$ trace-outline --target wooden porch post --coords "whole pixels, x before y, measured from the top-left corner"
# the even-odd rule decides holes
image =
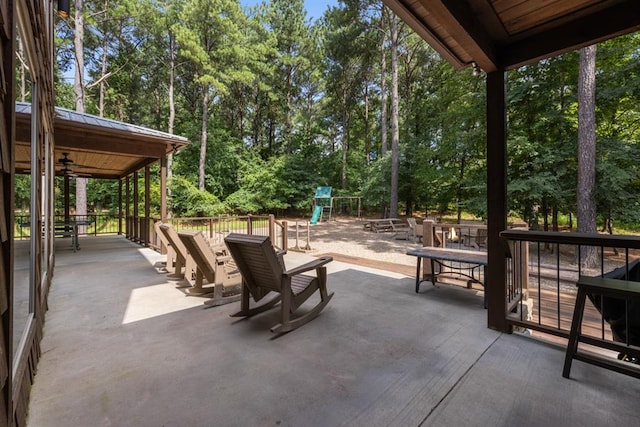
[[[167,171],[168,164],[166,155],[160,159],[160,197],[161,195],[160,204],[160,218],[162,222],[165,222],[167,218],[167,177],[168,169]]]
[[[70,221],[70,179],[67,173],[64,173],[63,178],[63,183],[64,187],[63,191],[64,193],[63,197],[64,201],[64,222],[67,223]]]
[[[132,230],[130,218],[130,176],[128,175],[126,176],[125,207],[125,211],[126,237],[131,239],[132,235]]]
[[[139,206],[138,208],[139,200],[139,178],[137,170],[133,172],[133,219],[132,223],[133,229],[133,241],[140,242],[139,225]]]
[[[123,184],[122,179],[119,179],[118,182],[119,186],[118,187],[118,235],[122,235],[123,228],[122,226],[122,222],[123,206],[122,208],[123,200]]]
[[[145,193],[145,206],[144,219],[141,223],[142,230],[141,233],[142,244],[147,247],[149,246],[150,238],[149,240],[150,232],[149,230],[151,221],[150,216],[150,166],[146,164],[144,173]]]
[[[507,191],[506,98],[505,75],[504,70],[499,69],[487,74],[486,85],[487,97],[487,167],[488,237],[487,241],[488,259],[487,276],[485,290],[487,294],[488,312],[488,327],[494,329],[508,333],[510,329],[506,321],[506,264],[505,255],[499,235],[501,231],[506,230],[507,206],[506,199]]]

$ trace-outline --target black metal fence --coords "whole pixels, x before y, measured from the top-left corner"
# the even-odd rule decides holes
[[[629,273],[636,259],[640,259],[640,236],[620,236],[577,233],[521,231],[510,230],[500,233],[512,255],[512,265],[522,265],[522,269],[516,273],[511,269],[507,286],[506,302],[508,309],[507,322],[522,331],[537,332],[567,338],[570,330],[576,295],[576,283],[580,276],[601,277],[619,273],[617,278],[631,280]],[[602,308],[594,295],[586,305],[582,326],[583,334],[604,340],[613,340],[611,326],[602,312]],[[621,315],[629,317],[629,312]],[[622,299],[622,306],[626,305]]]
[[[58,224],[62,225],[72,223],[84,224],[79,227],[79,235],[88,235],[115,234],[119,233],[119,219],[117,215],[105,214],[88,214],[86,215],[71,215],[67,218],[63,215],[56,215],[54,219],[54,224]],[[19,214],[15,215],[14,236],[17,239],[29,239],[31,234],[30,214]]]

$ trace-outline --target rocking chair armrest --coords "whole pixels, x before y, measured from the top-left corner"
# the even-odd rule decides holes
[[[304,264],[287,271],[283,272],[283,275],[290,276],[294,276],[301,273],[312,270],[316,269],[334,260],[332,257],[322,257]]]

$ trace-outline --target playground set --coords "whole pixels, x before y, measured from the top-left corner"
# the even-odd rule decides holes
[[[352,211],[352,205],[357,202],[357,217],[360,218],[361,214],[361,197],[353,196],[342,196],[336,197],[332,196],[332,187],[328,186],[319,186],[316,190],[313,202],[313,209],[312,216],[309,222],[314,225],[321,221],[330,221],[334,212],[340,212],[344,213],[347,210]]]

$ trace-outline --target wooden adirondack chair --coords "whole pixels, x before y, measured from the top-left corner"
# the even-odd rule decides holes
[[[167,263],[166,267],[169,274],[166,276],[170,279],[183,279],[186,273],[187,268],[187,251],[186,249],[180,240],[175,230],[170,224],[162,223],[156,223],[156,231],[159,235],[162,242],[167,248]]]
[[[255,236],[232,233],[225,238],[227,246],[241,273],[243,280],[241,310],[232,316],[239,317],[249,317],[267,310],[281,302],[280,323],[272,327],[271,331],[275,333],[284,333],[300,327],[317,316],[332,298],[333,293],[328,294],[326,286],[326,264],[332,261],[332,257],[322,257],[287,271],[282,256],[275,251],[269,238],[265,236]],[[316,306],[302,315],[292,318],[296,310],[310,297],[317,291],[319,291],[320,300]],[[250,307],[250,297],[257,303],[270,293],[276,293],[275,297],[260,305]],[[300,273],[316,270],[315,276]]]
[[[213,293],[213,298],[204,302],[208,305],[216,306],[238,301],[240,300],[240,291],[241,277],[239,271],[231,263],[231,258],[226,252],[226,247],[222,244],[211,247],[201,231],[179,231],[178,236],[188,253],[187,257],[193,261],[194,269],[184,277],[193,286],[185,291],[189,295],[205,295]],[[206,281],[209,286],[204,286]]]

